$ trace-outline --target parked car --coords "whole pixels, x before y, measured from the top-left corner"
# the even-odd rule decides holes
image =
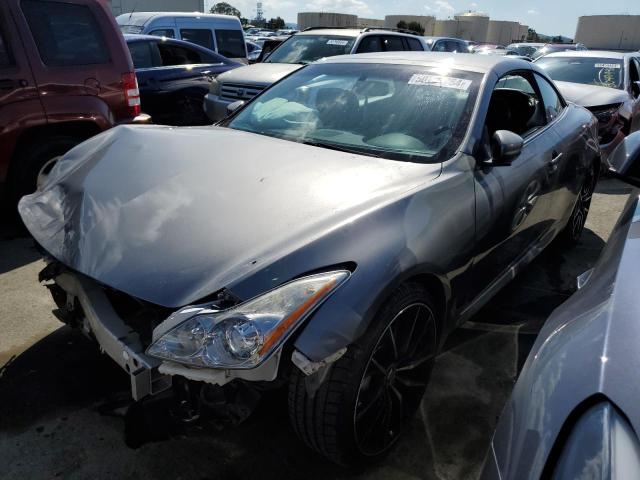
[[[547,54],[568,51],[583,51],[588,50],[586,46],[580,43],[574,44],[560,43],[556,44],[550,43],[552,44],[546,44],[535,52],[531,58],[536,59]]]
[[[19,207],[24,222],[47,255],[48,265],[42,273],[66,323],[84,328],[130,376],[134,399],[164,392],[172,383],[196,403],[188,411],[241,420],[251,412],[262,392],[288,385],[290,418],[300,438],[337,464],[366,463],[387,452],[410,421],[423,396],[436,353],[454,327],[479,309],[556,237],[568,245],[579,240],[599,166],[596,119],[584,108],[566,103],[543,71],[529,62],[501,57],[421,52],[395,52],[333,57],[308,65],[274,85],[218,126],[182,129],[153,126],[119,127],[73,149],[56,166],[40,191],[21,200]]]
[[[640,410],[638,406],[640,391],[636,373],[640,370],[640,357],[637,346],[640,340],[640,303],[638,296],[640,253],[640,191],[636,189],[630,195],[627,203],[595,268],[582,275],[578,281],[579,290],[551,314],[538,336],[499,421],[486,462],[482,478],[486,480],[521,480],[545,478],[562,479],[623,479],[640,478]],[[612,155],[613,173],[640,188],[640,132],[626,138]]]
[[[138,89],[129,53],[107,6],[92,0],[79,0],[72,3],[46,0],[5,0],[0,3],[0,126],[0,186],[4,186],[11,206],[15,207],[20,197],[35,190],[39,171],[51,161],[82,141],[117,124],[131,122],[140,114]]]
[[[267,56],[263,56],[259,63],[222,75],[211,84],[209,93],[205,97],[205,110],[210,119],[215,122],[224,118],[227,114],[227,106],[239,100],[249,100],[276,81],[307,64],[324,57],[346,54],[382,51],[401,51],[408,50],[423,51],[427,49],[424,39],[418,35],[399,32],[386,29],[367,28],[363,29],[336,29],[320,27],[307,29],[288,38]]]
[[[246,45],[248,56],[249,63],[255,63],[259,58],[262,51],[262,47],[260,44],[250,41],[246,41]]]
[[[228,15],[208,14],[196,12],[189,13],[175,12],[138,12],[119,15],[116,19],[123,34],[144,34],[184,40],[201,46],[239,63],[248,64],[244,35],[240,21],[237,17]]]
[[[241,66],[242,65],[197,45],[188,42],[156,36],[126,34],[125,39],[133,60],[139,87],[141,103],[144,112],[150,115],[156,124],[179,125],[205,125],[211,123],[202,107],[205,94],[209,91],[210,81],[219,74]]]
[[[525,42],[520,43],[513,43],[507,46],[506,49],[516,51],[519,55],[528,57],[533,59],[534,53],[545,46],[545,43]]]
[[[626,53],[603,51],[577,51],[548,54],[535,62],[554,80],[566,99],[585,107],[592,111],[599,121],[599,141],[604,161],[627,134],[640,130],[640,53]]]
[[[471,46],[464,40],[455,38],[426,36],[424,38],[428,47],[427,50],[438,52],[465,53],[469,53],[471,50]]]

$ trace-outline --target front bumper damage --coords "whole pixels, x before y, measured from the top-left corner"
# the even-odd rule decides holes
[[[137,332],[123,320],[114,307],[102,286],[84,275],[67,270],[54,261],[40,275],[42,281],[53,280],[55,285],[48,285],[60,310],[57,316],[66,323],[79,328],[90,338],[98,343],[101,351],[111,357],[130,376],[132,397],[136,401],[150,395],[155,395],[172,387],[172,376],[177,375],[194,381],[223,386],[235,379],[256,382],[276,380],[282,351],[278,350],[267,361],[255,368],[244,370],[201,368],[192,368],[179,364],[160,360],[144,353],[147,347]]]
[[[65,317],[73,316],[79,326],[86,335],[97,341],[102,352],[107,354],[122,368],[130,375],[132,396],[135,400],[164,391],[171,386],[171,377],[158,372],[160,361],[146,355],[138,334],[129,327],[118,315],[108,300],[103,290],[95,283],[79,275],[67,272],[63,272],[54,278],[55,283],[66,295]]]

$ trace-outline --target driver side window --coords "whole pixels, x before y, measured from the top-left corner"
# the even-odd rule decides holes
[[[485,123],[485,133],[488,142],[497,130],[509,130],[525,138],[546,124],[546,118],[543,103],[530,78],[528,73],[519,73],[515,72],[503,76],[497,83],[492,94]]]

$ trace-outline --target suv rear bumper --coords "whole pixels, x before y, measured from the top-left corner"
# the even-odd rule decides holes
[[[108,355],[130,375],[132,395],[134,399],[138,400],[148,395],[154,395],[171,387],[171,376],[158,373],[158,367],[162,361],[146,355],[137,333],[132,330],[118,315],[114,310],[102,289],[97,285],[87,279],[69,272],[63,272],[55,278],[55,282],[66,294],[66,311],[70,314],[75,315],[84,333],[93,338],[98,342],[102,351]]]

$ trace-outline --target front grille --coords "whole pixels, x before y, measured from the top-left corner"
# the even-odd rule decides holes
[[[265,87],[259,86],[227,83],[220,86],[220,95],[222,99],[233,101],[242,100],[249,100],[251,99],[263,91]]]

